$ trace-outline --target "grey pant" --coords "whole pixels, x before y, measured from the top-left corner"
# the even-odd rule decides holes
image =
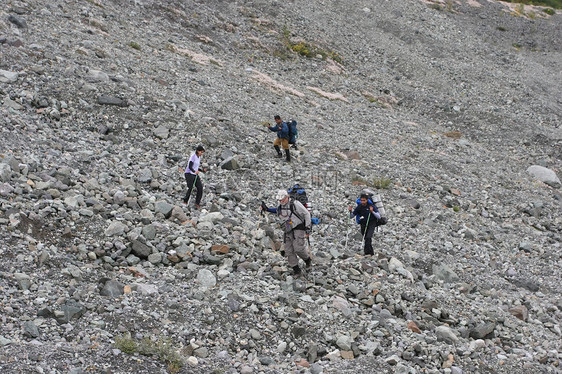
[[[289,265],[292,267],[298,265],[298,257],[304,260],[308,259],[309,255],[306,246],[306,234],[304,230],[294,230],[290,232],[285,234],[284,248],[287,256]]]

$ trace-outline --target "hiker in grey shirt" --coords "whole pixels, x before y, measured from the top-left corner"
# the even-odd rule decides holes
[[[262,203],[262,209],[271,213],[275,213],[284,220],[283,224],[284,228],[284,250],[288,260],[289,264],[293,269],[295,276],[301,275],[301,270],[298,264],[299,257],[305,261],[306,268],[310,268],[312,263],[311,259],[306,247],[306,243],[311,229],[311,216],[308,210],[297,200],[290,199],[288,192],[285,190],[279,190],[277,194],[277,199],[280,205],[276,208],[268,208]]]

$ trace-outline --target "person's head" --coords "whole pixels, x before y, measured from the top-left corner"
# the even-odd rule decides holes
[[[282,121],[281,117],[279,115],[275,115],[274,118],[275,122],[278,124],[280,124]]]
[[[285,190],[279,190],[276,197],[280,204],[283,205],[287,203],[289,199],[289,197],[288,192]]]
[[[368,198],[369,199],[368,195],[367,195],[364,194],[360,196],[360,199],[361,205],[366,206],[368,202]]]
[[[196,150],[196,154],[199,158],[205,151],[205,150],[203,146],[202,145],[198,145],[200,146],[197,146]]]

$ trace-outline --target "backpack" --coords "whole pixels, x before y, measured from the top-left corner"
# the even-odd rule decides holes
[[[310,212],[312,208],[307,196],[306,190],[298,184],[295,184],[295,185],[287,190],[287,191],[289,195],[290,199],[299,201],[306,209]]]
[[[296,138],[298,137],[297,122],[294,120],[292,120],[287,122],[288,130],[289,128],[288,134],[289,144],[296,144]]]
[[[362,191],[361,195],[368,195],[368,205],[372,205],[376,206],[381,217],[381,218],[377,220],[376,225],[377,226],[385,225],[388,221],[383,203],[379,195],[374,195],[374,192],[368,189]],[[359,225],[360,221],[358,220],[361,218],[358,216],[356,216],[356,221]],[[357,205],[360,205],[360,196],[356,201]]]

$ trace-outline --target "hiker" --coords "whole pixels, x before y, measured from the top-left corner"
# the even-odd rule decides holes
[[[188,188],[185,196],[183,200],[184,205],[188,203],[192,190],[195,186],[197,188],[197,192],[195,206],[199,210],[203,192],[203,187],[199,173],[201,172],[205,172],[208,170],[205,168],[200,168],[200,159],[205,150],[203,146],[199,145],[189,159],[188,164],[186,168],[184,173]]]
[[[275,115],[274,118],[276,124],[268,127],[269,131],[277,132],[277,137],[273,144],[275,149],[277,153],[276,157],[281,158],[283,157],[280,146],[284,149],[286,157],[286,161],[289,162],[291,161],[289,146],[289,129],[287,124],[283,121],[279,115]]]
[[[372,237],[378,221],[381,217],[377,207],[370,200],[368,194],[361,194],[360,198],[360,202],[354,210],[349,205],[350,217],[355,216],[359,218],[358,222],[361,226],[361,234],[364,239],[364,255],[374,255],[374,251],[372,245]]]
[[[268,208],[262,201],[262,209],[276,214],[284,220],[284,251],[290,265],[297,277],[301,274],[301,270],[298,264],[300,258],[304,260],[307,268],[311,267],[312,261],[306,247],[306,243],[310,233],[311,225],[311,216],[307,209],[297,200],[290,199],[288,192],[285,190],[279,190],[276,197],[280,205],[276,208]]]

